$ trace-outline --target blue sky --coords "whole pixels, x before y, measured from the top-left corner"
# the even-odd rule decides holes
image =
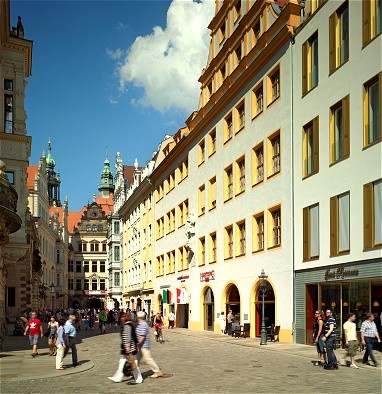
[[[113,169],[116,152],[120,151],[125,164],[133,164],[136,157],[142,166],[149,160],[165,134],[172,134],[184,125],[184,121],[197,106],[199,94],[199,84],[197,80],[207,60],[209,37],[208,24],[213,15],[213,1],[197,2],[189,1],[33,1],[11,0],[11,25],[16,25],[18,14],[22,17],[26,38],[33,41],[32,75],[28,80],[25,104],[27,112],[27,131],[32,137],[32,149],[30,164],[37,164],[43,150],[47,151],[48,137],[52,142],[52,153],[56,163],[56,168],[61,174],[61,199],[68,197],[70,210],[78,211],[96,194],[106,152]]]

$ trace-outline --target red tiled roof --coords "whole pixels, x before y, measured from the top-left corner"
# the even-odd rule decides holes
[[[38,172],[38,166],[36,165],[32,165],[34,166],[28,166],[27,169],[27,184],[28,190],[34,190],[34,185],[35,177]]]
[[[109,213],[113,213],[114,202],[113,198],[113,194],[110,194],[109,198],[103,198],[100,193],[96,200],[97,204],[101,205],[102,209],[105,213],[106,215]]]
[[[86,209],[86,206],[84,206],[81,210],[80,212],[76,212],[70,211],[68,213],[68,229],[69,233],[73,233],[74,232],[74,228],[77,227],[77,226],[80,221],[83,214]]]
[[[134,174],[135,166],[131,166],[125,165],[123,167],[123,175],[125,179],[127,179],[129,184],[131,185],[134,181]]]
[[[63,207],[59,207],[53,206],[49,208],[49,213],[50,215],[54,215],[54,214],[58,213],[58,220],[61,225],[63,219],[64,209]]]

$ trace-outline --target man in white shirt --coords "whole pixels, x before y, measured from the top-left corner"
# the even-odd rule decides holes
[[[173,330],[174,326],[175,318],[175,313],[174,315],[173,311],[171,311],[168,317],[169,324],[168,328],[172,328]]]

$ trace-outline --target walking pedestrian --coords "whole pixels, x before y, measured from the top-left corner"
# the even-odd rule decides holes
[[[175,315],[173,311],[171,311],[168,317],[169,324],[168,328],[170,329],[171,328],[173,329],[174,328],[175,320]],[[138,313],[137,316],[138,318]]]
[[[354,323],[356,319],[355,313],[350,313],[348,317],[346,322],[343,324],[343,328],[345,337],[345,344],[347,348],[347,354],[350,358],[350,367],[356,369],[360,368],[355,364],[355,357],[357,349],[358,343],[356,329],[356,324]]]
[[[29,331],[29,338],[30,344],[32,347],[32,357],[34,357],[39,354],[38,353],[38,348],[37,350],[38,345],[39,335],[42,339],[43,335],[43,332],[42,325],[41,321],[37,318],[37,313],[36,311],[32,311],[30,320],[28,320],[24,333],[24,337]]]
[[[226,326],[226,319],[224,315],[224,312],[222,311],[219,318],[220,322],[220,324],[221,334],[225,334]]]
[[[98,316],[99,322],[99,326],[100,332],[101,334],[105,334],[106,325],[107,321],[107,314],[105,310],[103,309],[99,312]]]
[[[48,323],[49,333],[48,340],[48,344],[50,349],[50,353],[49,356],[55,356],[56,354],[56,334],[58,327],[58,323],[56,320],[54,315],[53,314],[50,318],[50,322]]]
[[[137,344],[138,342],[135,330],[132,324],[132,317],[130,313],[126,313],[123,319],[121,319],[121,323],[123,324],[122,339],[125,350],[126,351],[127,359],[133,372],[133,377],[134,375],[135,381],[131,384],[139,384],[143,382],[142,376],[137,361],[138,348]]]
[[[324,323],[321,317],[321,315],[319,311],[315,311],[315,319],[313,325],[313,340],[316,346],[317,352],[317,361],[314,365],[318,366],[322,365],[325,360],[324,342],[323,342],[322,338],[324,334]]]
[[[368,364],[369,355],[372,360],[375,367],[379,365],[373,353],[373,348],[374,338],[377,338],[378,343],[382,342],[381,341],[376,325],[374,322],[374,315],[371,313],[367,313],[366,320],[362,323],[361,328],[361,339],[362,343],[366,348],[365,353],[363,357],[363,364]]]
[[[71,314],[65,324],[64,329],[66,337],[66,345],[64,353],[65,358],[68,352],[70,348],[72,352],[72,361],[73,367],[75,367],[79,365],[77,356],[76,339],[76,326],[75,328],[76,316],[72,314]]]
[[[154,373],[150,378],[156,378],[164,376],[162,372],[151,355],[150,348],[150,336],[149,327],[146,321],[146,314],[142,311],[137,312],[138,324],[136,331],[138,342],[139,351],[138,355],[138,359],[139,363],[144,362],[149,365],[152,369]]]
[[[231,309],[229,309],[229,313],[227,315],[227,327],[228,335],[231,336],[232,334],[232,325],[234,317]]]
[[[338,365],[336,357],[334,350],[336,339],[336,332],[335,334],[336,326],[336,321],[334,317],[331,309],[326,309],[326,315],[327,319],[324,328],[324,335],[322,339],[326,345],[327,363],[323,368],[327,370],[331,370],[338,369]]]
[[[58,322],[57,336],[56,341],[56,369],[59,370],[63,370],[67,369],[63,366],[63,362],[64,352],[66,347],[65,342],[65,333],[64,331],[65,319],[61,318]]]

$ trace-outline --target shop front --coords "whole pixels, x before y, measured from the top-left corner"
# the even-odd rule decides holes
[[[317,269],[296,271],[296,304],[295,331],[297,343],[312,344],[314,313],[317,310],[324,312],[329,308],[333,311],[337,324],[337,340],[342,341],[342,326],[350,312],[356,313],[357,318],[356,322],[358,331],[367,313],[374,313],[376,317],[376,324],[380,326],[380,318],[382,310],[382,259],[376,259],[367,261],[324,267]]]

